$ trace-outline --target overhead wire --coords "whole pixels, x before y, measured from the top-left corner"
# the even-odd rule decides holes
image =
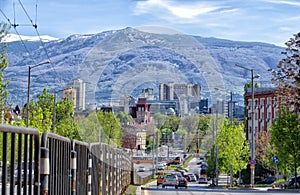
[[[18,0],[18,1],[26,15],[31,24],[34,28],[36,32],[36,33],[38,36],[43,49],[47,57],[48,61],[50,61],[50,63],[51,67],[54,72],[56,76],[56,78],[60,78],[58,76],[58,74],[54,67],[50,58],[50,56],[45,46],[44,42],[43,42],[39,32],[37,28],[37,24],[36,23],[34,24],[32,19],[31,19],[22,2],[20,1],[22,0]],[[37,21],[37,2],[36,5],[36,20],[34,21]],[[62,83],[61,79],[58,79],[60,85],[62,85]]]
[[[40,35],[40,34],[37,29],[37,23],[33,24],[33,22],[25,8],[20,0],[19,1],[19,2],[21,6],[29,20],[31,24],[32,25],[27,24],[26,26],[33,26],[35,29],[37,35],[38,35],[42,48],[46,55],[48,60],[50,63],[51,67],[55,74],[55,77],[58,79],[60,88],[61,87],[65,87],[65,83],[63,83],[61,78],[59,77],[58,76],[57,72],[53,66],[52,62],[51,64],[50,56]],[[14,17],[14,23],[11,22],[11,21],[6,15],[0,7],[0,11],[5,18],[8,22],[10,26],[14,28],[14,30],[18,36],[20,40],[23,47],[24,47],[25,51],[34,64],[37,64],[36,61],[29,50],[17,29],[18,26],[22,26],[20,24],[16,24],[15,4],[13,1]],[[51,86],[49,84],[48,79],[43,76],[45,82],[49,89],[50,88],[51,90]],[[36,6],[36,17],[35,22],[37,22],[37,3]],[[41,75],[43,75],[42,74],[39,68],[38,70]]]

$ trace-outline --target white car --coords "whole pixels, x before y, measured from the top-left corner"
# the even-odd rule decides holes
[[[178,188],[179,184],[179,179],[177,175],[173,174],[169,174],[165,176],[163,180],[162,187],[163,188],[165,188],[165,186],[175,186],[176,190]]]
[[[137,170],[139,172],[145,172],[146,170],[146,168],[142,165],[140,165]]]

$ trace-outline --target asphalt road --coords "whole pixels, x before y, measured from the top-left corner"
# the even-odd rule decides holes
[[[266,194],[283,195],[300,194],[300,189],[298,192],[294,191],[268,191],[268,189],[267,188],[263,188],[251,190],[230,190],[219,188],[208,188],[207,185],[203,184],[192,183],[188,183],[188,187],[187,189],[183,188],[176,189],[173,187],[169,187],[164,189],[160,187],[158,189],[154,183],[152,184],[151,184],[147,187],[141,190],[141,195],[175,195],[173,194],[180,195],[259,195]]]

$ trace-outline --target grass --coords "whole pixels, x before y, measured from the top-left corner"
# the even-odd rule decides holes
[[[136,191],[139,186],[140,185],[129,185],[126,190],[124,194],[125,195],[136,195]]]

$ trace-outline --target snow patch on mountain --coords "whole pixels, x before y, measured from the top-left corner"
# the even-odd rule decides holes
[[[32,41],[30,42],[40,41],[41,39],[42,42],[57,41],[59,40],[59,38],[55,38],[47,35],[37,36],[28,36],[12,34],[7,34],[3,39],[2,41],[7,43],[10,42],[23,41],[21,40],[26,41]]]

